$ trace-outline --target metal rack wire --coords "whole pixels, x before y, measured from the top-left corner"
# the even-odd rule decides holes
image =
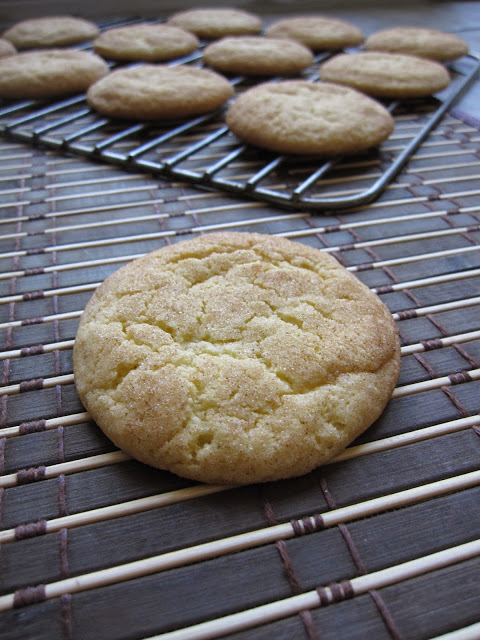
[[[386,143],[362,155],[348,158],[295,157],[266,152],[241,143],[229,130],[223,119],[223,111],[172,124],[129,122],[104,118],[90,109],[83,95],[46,103],[31,100],[4,104],[0,109],[0,134],[10,138],[121,166],[127,170],[174,177],[207,188],[220,189],[257,200],[269,201],[288,208],[337,209],[358,206],[372,201],[380,195],[438,124],[474,79],[480,67],[480,57],[476,54],[471,54],[450,67],[452,82],[449,88],[431,100],[421,101],[393,102],[387,105],[396,122],[395,132]],[[192,54],[168,64],[202,64],[202,53],[200,49]],[[348,173],[351,185],[348,192],[337,193],[332,186],[339,177],[344,178]],[[237,76],[230,79],[238,93],[251,85],[252,81]],[[315,69],[311,68],[301,76],[313,82],[319,79]],[[326,58],[328,54],[321,54],[315,58],[315,65]],[[391,145],[394,140],[401,140],[401,145]],[[406,122],[412,127],[407,133]]]

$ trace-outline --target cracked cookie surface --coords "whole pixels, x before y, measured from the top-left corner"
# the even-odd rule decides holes
[[[330,256],[308,246],[277,237],[246,233],[216,233],[165,247],[135,261],[115,272],[96,290],[82,317],[74,347],[75,382],[81,399],[95,421],[115,444],[142,462],[200,481],[227,484],[261,482],[304,474],[336,455],[379,416],[391,396],[399,372],[399,347],[396,327],[388,310],[376,296]]]
[[[325,82],[310,82],[303,80],[287,80],[279,82],[259,84],[241,94],[229,108],[226,115],[226,121],[229,127],[240,139],[257,146],[281,153],[334,155],[356,153],[378,144],[387,138],[393,131],[394,123],[392,116],[379,102],[348,87]]]

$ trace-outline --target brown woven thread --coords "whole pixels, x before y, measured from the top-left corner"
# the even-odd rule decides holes
[[[44,378],[35,379],[27,381],[20,382],[19,389],[20,393],[31,391],[38,390],[43,388],[44,381]]]
[[[279,540],[275,545],[281,559],[291,590],[294,595],[298,595],[302,590],[296,575],[285,541]],[[304,627],[308,640],[319,640],[319,638],[311,612],[308,610],[303,610],[298,613]],[[266,519],[269,526],[274,526],[277,522],[273,508],[269,500],[262,495],[262,502]],[[263,495],[263,488],[261,492]]]
[[[468,417],[470,413],[457,399],[451,390],[448,386],[442,386],[441,388],[442,392],[446,395],[462,416],[463,417]],[[417,360],[425,369],[429,374],[432,380],[437,376],[435,370],[430,366],[420,354],[414,354],[414,356]]]
[[[25,254],[28,256],[37,255],[45,253],[45,249],[43,248],[36,248],[34,249],[30,249],[26,250]]]
[[[6,438],[2,438],[0,441],[0,475],[4,474],[5,470],[5,448]],[[4,528],[3,527],[3,501],[4,491],[3,486],[0,490],[0,529]]]
[[[318,530],[325,528],[324,518],[319,514],[314,514],[313,516],[309,516],[298,519],[292,519],[290,523],[294,531],[295,535],[299,536],[303,535],[307,533],[313,533]]]
[[[341,225],[337,224],[338,225],[331,225],[324,227],[324,233],[336,232],[341,231]]]
[[[334,603],[340,602],[344,600],[353,598],[355,594],[352,584],[349,580],[342,580],[342,581],[331,583],[326,587],[317,587],[316,591],[319,597],[321,607],[327,606]]]
[[[480,437],[480,427],[478,426],[473,426],[472,428],[475,433]]]
[[[15,539],[20,540],[45,534],[46,532],[47,520],[41,520],[41,521],[29,523],[24,525],[20,525],[15,528]]]
[[[465,371],[455,373],[448,376],[449,380],[450,380],[452,385],[460,384],[465,383],[471,381],[471,378],[469,372]]]
[[[28,268],[24,270],[24,276],[29,276],[43,274],[44,272],[44,268],[42,267],[36,267],[34,268]]]
[[[65,474],[60,474],[58,477],[58,503],[59,513],[61,517],[68,515],[68,511],[66,503],[66,479]]]
[[[43,298],[45,295],[44,291],[40,290],[38,291],[28,292],[23,294],[22,299],[25,301],[29,301]]]
[[[23,347],[21,350],[21,356],[29,356],[36,355],[44,353],[44,346],[40,344],[35,346],[27,347]]]
[[[39,466],[39,467],[20,470],[16,474],[17,484],[19,485],[31,483],[45,478],[46,466]]]
[[[399,320],[404,320],[416,318],[418,315],[417,311],[414,309],[410,309],[408,310],[396,312]]]
[[[63,633],[63,640],[72,640],[72,629],[71,608],[71,604],[72,596],[69,594],[63,594],[61,597],[61,610]]]
[[[377,295],[383,294],[392,293],[394,290],[392,285],[382,285],[384,286],[376,287],[375,290],[376,294],[377,292]]]
[[[343,252],[345,251],[354,250],[356,247],[357,246],[353,243],[346,243],[348,244],[341,245],[338,250]]]
[[[378,592],[374,590],[369,590],[369,594],[374,602],[381,617],[393,640],[403,640],[391,613]],[[349,530],[345,524],[339,523],[339,529],[345,542],[359,574],[362,575],[369,573],[359,554]],[[336,503],[329,490],[325,475],[320,475],[320,485],[327,504],[330,509],[336,509]],[[353,588],[351,584],[348,580],[343,582],[346,593],[345,598],[350,598],[354,596]],[[344,584],[348,582],[348,586]]]
[[[60,567],[62,579],[68,577],[69,573],[68,552],[67,553],[68,543],[68,529],[62,528],[60,532],[60,546],[59,550],[60,554]]]
[[[41,585],[34,587],[29,587],[22,589],[16,591],[14,595],[14,600],[13,607],[17,608],[44,601],[46,598],[45,589],[45,585]]]
[[[428,351],[438,349],[443,347],[441,339],[437,338],[438,339],[433,339],[425,341],[421,341],[420,343],[423,347],[425,351]]]
[[[44,318],[39,316],[40,317],[28,318],[24,319],[21,321],[21,325],[24,326],[43,323],[44,322]]]
[[[46,428],[46,420],[44,419],[39,420],[21,423],[19,426],[19,433],[22,435],[38,432],[44,431]]]
[[[316,591],[319,597],[319,603],[320,607],[328,606],[330,603],[330,598],[325,588],[323,587],[317,587]]]
[[[367,567],[363,562],[354,543],[353,539],[346,525],[341,522],[338,526],[344,540],[351,555],[357,570],[360,575],[364,575],[368,573]]]
[[[0,438],[0,475],[3,475],[5,472],[5,454],[6,438],[2,438],[1,440]]]

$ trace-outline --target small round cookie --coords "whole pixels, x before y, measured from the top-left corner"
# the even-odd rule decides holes
[[[219,40],[210,44],[205,48],[203,56],[206,64],[215,69],[222,72],[249,75],[295,75],[311,65],[313,61],[313,54],[308,48],[298,42],[280,39],[266,38],[258,36],[231,36]]]
[[[366,50],[377,51],[384,51],[393,53],[408,54],[440,61],[453,60],[468,53],[468,44],[462,39],[454,34],[433,29],[416,27],[396,27],[385,29],[377,32],[368,37],[364,45]]]
[[[429,96],[447,87],[450,82],[450,75],[444,66],[437,62],[414,56],[381,52],[362,52],[351,54],[340,54],[329,60],[321,66],[320,73],[323,80],[347,85],[373,96],[389,98],[416,98]]]
[[[240,35],[257,34],[262,30],[263,24],[262,20],[257,15],[235,8],[202,8],[200,9],[192,9],[178,12],[174,14],[168,19],[167,23],[184,29],[193,33],[201,38],[209,39],[214,39],[230,35]]]
[[[116,70],[89,88],[86,99],[92,108],[107,116],[129,119],[150,120],[175,120],[212,111],[222,106],[234,93],[231,84],[223,77],[213,71],[187,66],[143,65],[136,67]]]
[[[108,59],[123,61],[159,61],[170,60],[190,53],[198,48],[199,42],[195,35],[177,27],[160,24],[141,24],[109,29],[100,34],[94,41],[93,46],[96,53]]]
[[[364,34],[359,28],[345,21],[321,16],[303,16],[279,20],[266,29],[265,33],[267,37],[292,39],[300,42],[314,51],[341,49],[348,46],[355,46],[361,44],[364,40]]]
[[[0,39],[0,58],[1,58],[13,55],[17,53],[17,51],[13,44],[9,41],[5,39],[1,38]]]
[[[247,143],[281,153],[335,155],[355,153],[380,143],[390,135],[394,127],[394,122],[388,111],[376,101],[352,89],[331,83],[315,83],[299,80],[289,80],[281,82],[257,85],[241,94],[227,111],[226,120],[231,131]]]
[[[108,65],[99,57],[94,54],[83,51],[53,49],[31,52],[25,52],[12,56],[0,59],[0,97],[13,99],[36,98],[47,98],[56,97],[83,92],[93,83],[109,73]]]
[[[11,42],[19,49],[55,47],[75,44],[89,40],[97,36],[99,32],[98,27],[90,21],[71,16],[51,16],[20,21],[3,33],[3,37]]]
[[[161,248],[119,269],[96,290],[82,316],[74,346],[74,378],[79,395],[92,418],[118,447],[145,463],[204,483],[245,484],[302,475],[335,456],[377,419],[390,398],[398,377],[400,358],[398,335],[391,313],[378,297],[327,253],[287,239],[259,234],[235,232],[208,234]]]

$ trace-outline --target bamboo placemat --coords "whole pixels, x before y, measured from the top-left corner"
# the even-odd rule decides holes
[[[428,639],[453,632],[453,639],[480,637],[480,508],[480,415],[480,250],[480,134],[476,125],[449,114],[417,152],[404,171],[376,202],[358,209],[321,215],[302,210],[290,210],[193,186],[8,141],[0,141],[0,346],[3,365],[0,395],[0,639],[59,639],[228,638],[234,639],[295,638],[349,640],[360,638]],[[116,450],[89,419],[76,394],[72,373],[71,352],[80,313],[98,283],[127,261],[165,244],[223,228],[283,235],[331,253],[383,299],[397,321],[403,346],[400,382],[383,416],[353,446],[331,463],[300,479],[234,489],[203,486],[142,466]],[[339,191],[351,188],[347,174],[335,184]]]

